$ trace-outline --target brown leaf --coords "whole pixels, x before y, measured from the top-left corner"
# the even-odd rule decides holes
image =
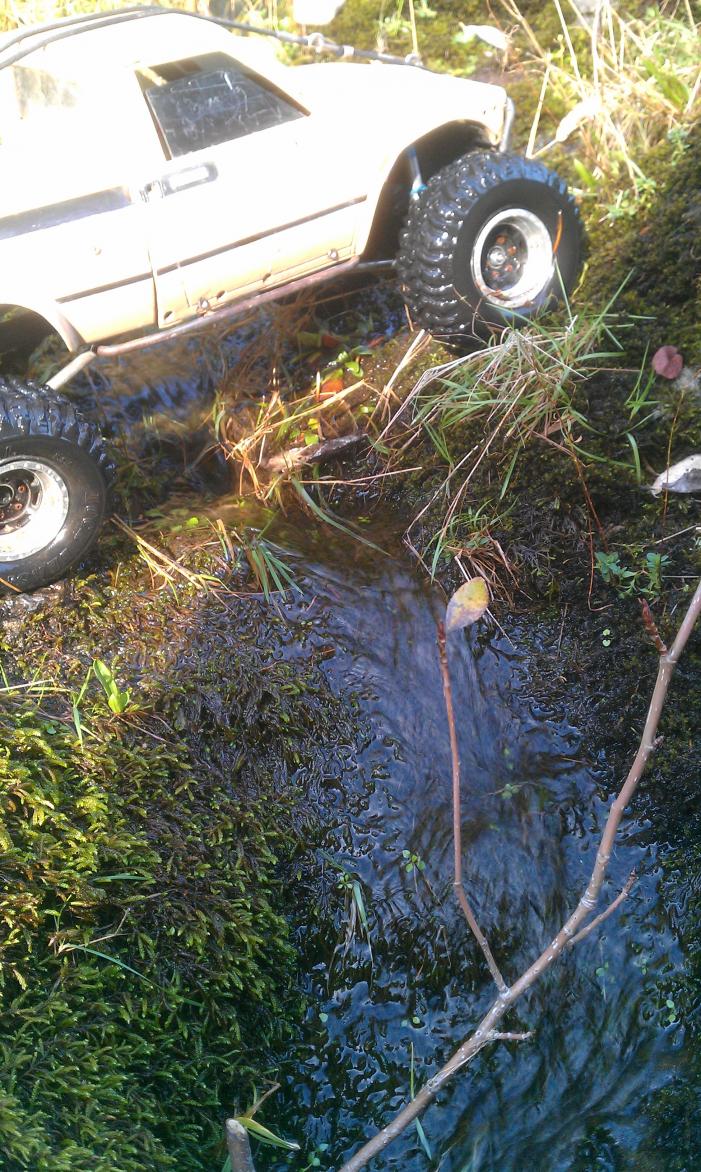
[[[489,604],[489,594],[486,581],[481,576],[467,580],[453,595],[448,602],[446,614],[446,633],[468,627],[480,619],[485,612]]]

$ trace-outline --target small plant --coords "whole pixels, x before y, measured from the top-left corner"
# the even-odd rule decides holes
[[[299,590],[294,575],[280,555],[282,551],[279,546],[263,537],[264,530],[254,536],[253,531],[245,529],[241,531],[233,530],[233,535],[241,547],[256,581],[266,600],[270,601],[273,590],[284,595],[290,589]]]
[[[426,865],[423,859],[417,854],[406,849],[402,850],[402,857],[404,861],[402,865],[407,874],[411,874],[415,869],[422,873],[425,869]]]
[[[669,556],[652,552],[648,552],[645,556],[645,574],[647,574],[648,584],[647,590],[643,593],[648,593],[653,596],[659,595],[662,589],[662,579],[664,568],[669,562]]]
[[[343,951],[345,957],[357,933],[359,924],[366,939],[372,963],[373,957],[368,917],[361,882],[358,876],[343,865],[326,852],[321,850],[322,856],[338,874],[336,888],[345,895],[345,909],[346,927]]]
[[[508,782],[496,793],[505,800],[512,800],[520,791],[522,785],[514,783]]]
[[[630,569],[622,564],[618,552],[596,551],[595,556],[596,568],[606,584],[612,586],[622,598],[637,594],[650,598],[658,597],[662,590],[663,571],[669,562],[669,557],[651,551],[645,554],[643,565],[637,569]]]
[[[595,969],[595,974],[599,980],[602,992],[603,999],[606,1000],[606,984],[609,967],[609,961],[605,961]]]
[[[102,659],[94,659],[92,667],[93,673],[101,685],[106,696],[109,708],[114,714],[119,715],[125,712],[130,702],[130,691],[127,689],[123,691],[119,688],[112,670]],[[76,724],[79,740],[81,736],[79,723]],[[74,705],[73,715],[75,722],[76,705]]]
[[[315,1169],[321,1168],[322,1164],[322,1157],[329,1147],[328,1143],[319,1143],[310,1155],[308,1161],[301,1170],[301,1172],[311,1172]]]

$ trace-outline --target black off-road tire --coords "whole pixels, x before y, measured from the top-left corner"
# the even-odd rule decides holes
[[[403,295],[414,323],[454,345],[504,326],[523,324],[546,306],[560,300],[572,289],[582,266],[584,240],[579,212],[562,179],[540,163],[517,155],[479,151],[464,156],[435,174],[412,205],[400,241],[398,269]],[[516,274],[505,270],[510,262]],[[495,256],[500,264],[491,265]]]
[[[110,487],[114,477],[114,468],[97,427],[85,419],[65,397],[35,383],[0,378],[0,592],[32,591],[62,578],[69,568],[85,556],[95,542],[107,512]]]

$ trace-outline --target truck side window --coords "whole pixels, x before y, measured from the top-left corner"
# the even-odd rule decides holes
[[[306,112],[291,99],[237,62],[222,54],[213,54],[203,57],[139,70],[140,82],[162,142],[168,154],[173,157],[218,145],[304,116]]]

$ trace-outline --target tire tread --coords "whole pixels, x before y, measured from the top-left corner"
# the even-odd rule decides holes
[[[403,297],[413,320],[435,334],[449,338],[464,337],[474,329],[475,310],[457,295],[452,274],[452,263],[459,232],[468,213],[485,192],[509,180],[529,180],[546,186],[573,215],[582,239],[582,227],[578,208],[563,179],[539,162],[519,155],[483,150],[463,156],[430,178],[419,198],[412,203],[405,226],[401,233],[397,267]]]
[[[99,429],[97,425],[86,419],[66,397],[41,384],[12,377],[0,377],[0,442],[14,436],[49,436],[58,440],[64,440],[81,448],[97,465],[108,488],[113,484],[115,476],[115,465],[109,454]]]

